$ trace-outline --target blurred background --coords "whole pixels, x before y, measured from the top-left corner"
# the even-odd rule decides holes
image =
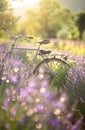
[[[29,34],[35,36],[33,37],[37,37],[48,38],[46,37],[52,38],[65,39],[74,40],[78,40],[85,41],[85,1],[83,0],[74,0],[76,1],[70,0],[30,0],[32,1],[26,0],[20,0],[22,1],[16,0],[1,0],[0,3],[0,40],[1,42],[5,34],[1,31],[1,27],[3,27],[3,26],[8,29],[13,30],[13,32],[18,33]]]
[[[85,130],[85,0],[0,0],[0,130],[31,130],[29,129],[36,130]],[[42,45],[45,48],[51,48],[53,53],[59,52],[59,54],[64,54],[59,57],[65,61],[70,65],[69,69],[63,67],[59,64],[56,65],[57,70],[54,70],[59,74],[51,80],[44,74],[44,70],[41,69],[39,76],[31,76],[30,80],[28,77],[30,74],[30,62],[33,57],[29,51],[13,51],[13,56],[9,55],[8,50],[10,46],[11,49],[12,40],[7,32],[11,32],[13,34],[20,34],[34,37],[34,39],[27,41],[21,39],[16,43],[21,47],[28,47],[28,46],[32,47],[36,46],[35,41],[42,39],[48,39],[52,42],[50,44]],[[54,68],[54,66],[51,67]]]
[[[74,0],[76,1],[70,0],[30,0],[32,1],[26,0],[0,0],[0,41],[1,42],[9,38],[9,37],[1,28],[4,27],[4,28],[9,30],[16,34],[19,33],[24,34],[31,35],[37,39],[44,38],[51,38],[55,44],[56,45],[56,49],[70,50],[74,52],[80,53],[84,53],[84,49],[85,43],[84,45],[85,39],[85,1],[83,0]],[[74,47],[75,44],[75,49]],[[79,47],[80,49],[77,48]]]

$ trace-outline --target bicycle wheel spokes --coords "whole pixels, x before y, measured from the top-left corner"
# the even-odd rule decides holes
[[[45,59],[39,63],[36,67],[34,71],[34,74],[38,73],[37,74],[42,73],[41,69],[42,71],[43,69],[43,72],[45,75],[48,74],[46,75],[50,74],[52,78],[56,77],[60,72],[61,71],[62,71],[69,68],[69,65],[64,61],[58,58],[47,58]]]

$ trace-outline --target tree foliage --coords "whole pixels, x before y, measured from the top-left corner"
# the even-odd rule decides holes
[[[6,4],[8,4],[6,0],[0,0],[0,13],[6,10],[8,5]]]
[[[52,38],[56,38],[73,39],[78,39],[79,35],[79,30],[80,32],[80,34],[83,35],[82,33],[85,29],[84,28],[84,17],[83,15],[81,16],[78,14],[75,14],[71,12],[72,11],[67,8],[62,8],[59,2],[59,0],[40,0],[40,3],[36,6],[33,8],[29,8],[27,12],[25,21],[23,22],[19,22],[17,29],[17,32],[21,33],[25,33],[31,35],[33,35],[35,37],[43,37],[43,38],[47,37]],[[7,0],[2,0],[4,1],[0,1],[0,27],[4,26],[4,27],[9,29],[15,27],[16,20],[17,19],[13,16],[12,11],[9,11],[8,4]],[[76,21],[75,23],[75,19],[76,15],[77,15]],[[81,24],[82,22],[82,26]],[[82,37],[81,35],[80,37]],[[79,20],[80,19],[82,20]]]
[[[59,22],[60,20],[59,21],[60,17],[59,13],[60,11],[60,7],[61,9],[59,2],[56,0],[41,0],[39,8],[39,13],[41,26],[41,30],[44,30],[44,33],[42,34],[44,34],[48,37],[55,37],[57,32],[61,27],[61,22]]]
[[[7,29],[11,29],[14,28],[16,23],[17,19],[14,15],[13,17],[13,10],[10,8],[7,0],[0,0],[0,29],[3,27]]]
[[[85,31],[85,11],[78,11],[76,15],[76,23],[78,27],[80,34],[80,39],[82,39],[84,31]]]
[[[24,29],[22,29],[27,31],[25,32],[36,36],[47,37],[54,38],[52,37],[57,37],[60,30],[61,31],[63,29],[65,30],[66,28],[67,31],[71,29],[71,33],[74,33],[72,32],[73,30],[73,24],[75,24],[71,21],[73,21],[73,14],[69,9],[65,8],[61,8],[60,4],[58,0],[41,0],[38,6],[38,7],[30,9],[27,11],[27,15],[26,20],[23,26]]]
[[[26,25],[28,25],[28,29],[27,29],[29,33],[33,33],[33,34],[42,36],[43,37],[56,37],[57,30],[58,31],[61,27],[61,23],[59,19],[60,15],[59,13],[60,11],[60,5],[58,1],[56,0],[41,0],[39,4],[39,8],[36,11],[31,9],[29,10],[28,10],[27,14],[27,18]]]

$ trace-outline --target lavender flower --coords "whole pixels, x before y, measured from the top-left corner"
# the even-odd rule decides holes
[[[9,58],[8,56],[4,62],[4,66],[3,70],[2,77],[4,80],[2,85],[0,85],[0,90],[3,90],[3,94],[2,97],[0,92],[1,99],[0,97],[0,120],[3,126],[4,124],[6,129],[12,129],[13,127],[13,123],[15,124],[14,125],[19,123],[20,124],[13,128],[15,128],[15,130],[17,130],[22,127],[24,128],[25,125],[26,129],[28,129],[32,128],[34,130],[38,129],[55,130],[55,129],[62,130],[68,130],[80,128],[83,122],[80,115],[79,114],[74,118],[75,114],[77,110],[76,108],[78,103],[77,102],[78,98],[72,102],[69,106],[70,98],[70,94],[66,91],[70,89],[71,89],[73,93],[79,97],[79,99],[83,97],[84,99],[85,90],[84,92],[85,80],[85,68],[83,63],[77,64],[71,69],[69,71],[67,75],[66,84],[64,84],[64,91],[63,89],[57,90],[57,88],[50,89],[50,85],[49,78],[48,78],[44,75],[44,71],[45,70],[41,69],[39,75],[35,77],[36,76],[33,76],[28,79],[29,75],[29,66],[26,66],[22,59],[13,55]],[[3,123],[5,122],[9,122],[9,126]],[[1,55],[2,60],[0,61],[3,61],[3,57]],[[2,116],[3,111],[7,111],[3,114]],[[8,79],[9,83],[6,82]]]
[[[2,109],[5,110],[7,110],[9,107],[10,102],[10,98],[8,97],[6,97],[3,101]]]
[[[72,94],[73,92],[73,96],[74,94],[76,98],[80,100],[82,100],[80,101],[84,103],[85,101],[84,97],[85,95],[85,86],[84,88],[85,84],[85,57],[81,56],[80,55],[79,61],[76,62],[76,65],[75,65],[68,71],[66,80],[66,84],[64,85],[67,90],[68,88],[68,92],[69,90]]]
[[[17,77],[14,75],[10,75],[10,81],[13,83],[17,83]]]

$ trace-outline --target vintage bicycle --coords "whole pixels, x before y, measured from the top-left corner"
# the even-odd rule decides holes
[[[58,55],[60,54],[56,53],[53,54],[51,50],[41,48],[42,45],[50,44],[50,39],[45,39],[37,41],[35,44],[38,44],[37,47],[33,48],[35,47],[22,47],[16,46],[16,44],[17,40],[22,39],[26,40],[33,39],[33,37],[32,36],[28,36],[20,34],[15,35],[10,32],[10,31],[3,28],[4,30],[5,31],[10,35],[13,40],[13,42],[10,48],[10,49],[5,55],[3,59],[1,64],[3,65],[1,67],[3,68],[0,70],[3,70],[4,64],[5,59],[10,56],[13,55],[13,51],[16,50],[18,50],[18,52],[22,50],[30,52],[28,51],[30,51],[34,52],[35,50],[34,56],[31,56],[31,60],[27,62],[26,63],[27,66],[30,66],[28,67],[29,69],[29,73],[28,71],[29,75],[28,78],[30,78],[30,77],[35,75],[35,76],[41,73],[42,70],[45,75],[50,75],[52,79],[56,76],[57,76],[57,75],[62,68],[70,69],[69,68],[70,66],[69,65],[66,61],[67,57],[63,54],[64,55]],[[39,59],[37,58],[40,57]]]

